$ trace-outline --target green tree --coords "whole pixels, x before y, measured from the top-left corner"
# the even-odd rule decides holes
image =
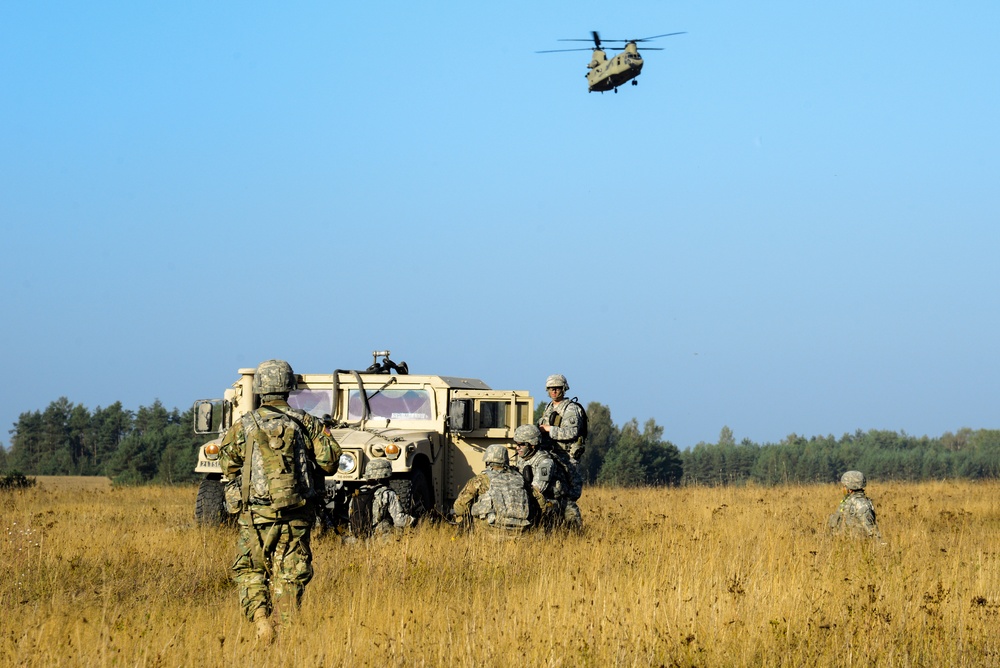
[[[618,430],[612,421],[609,407],[597,402],[590,402],[586,409],[588,420],[588,434],[586,440],[586,449],[579,463],[580,472],[586,482],[590,483],[596,480],[607,455],[618,440]]]
[[[683,467],[680,454],[676,446],[662,439],[663,428],[657,425],[654,419],[648,420],[640,433],[637,420],[633,418],[621,428],[617,442],[609,451],[598,475],[598,483],[619,486],[654,485],[675,485],[680,482],[683,472]]]
[[[39,411],[21,413],[11,439],[11,447],[8,456],[8,463],[11,469],[15,469],[30,474],[35,473],[38,460],[42,447],[41,443],[42,437],[42,417]]]

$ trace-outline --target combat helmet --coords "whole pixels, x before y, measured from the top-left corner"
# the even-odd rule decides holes
[[[365,479],[382,479],[389,478],[392,473],[391,463],[385,459],[377,458],[369,461],[366,466],[364,472]]]
[[[536,447],[541,444],[541,431],[535,424],[525,424],[517,427],[514,432],[514,440],[516,445],[527,444],[533,447]]]
[[[495,464],[505,466],[509,466],[509,454],[506,447],[501,444],[493,444],[486,449],[483,460],[486,465]]]
[[[565,391],[569,391],[569,386],[565,376],[561,374],[554,374],[547,377],[545,388],[562,387]]]
[[[857,490],[863,490],[866,485],[866,479],[862,472],[853,470],[844,473],[841,477],[840,481],[842,486],[852,491]]]
[[[296,379],[291,367],[288,363],[282,360],[268,360],[260,364],[256,370],[253,381],[253,393],[258,395],[271,394],[286,394],[296,388]]]

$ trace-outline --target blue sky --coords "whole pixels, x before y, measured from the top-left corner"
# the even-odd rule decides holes
[[[41,410],[62,395],[91,409],[119,400],[130,409],[159,400],[171,408],[221,394],[241,368],[280,356],[301,372],[368,366],[372,350],[387,348],[415,372],[481,377],[493,387],[528,389],[540,400],[547,374],[564,372],[579,399],[609,404],[614,421],[654,418],[678,447],[716,441],[721,427],[758,442],[880,428],[934,436],[963,427],[997,428],[1000,213],[999,5],[992,3],[593,2],[423,3],[57,3],[0,4],[0,223],[3,233],[0,303],[7,378],[0,392],[0,443],[23,411]],[[688,31],[656,42],[639,82],[614,94],[586,93],[587,52],[535,54],[596,30],[607,40]]]

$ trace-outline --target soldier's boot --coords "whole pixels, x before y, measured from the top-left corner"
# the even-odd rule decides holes
[[[262,606],[254,612],[253,621],[256,627],[256,632],[257,640],[265,644],[270,644],[274,642],[275,638],[275,630],[268,613]]]

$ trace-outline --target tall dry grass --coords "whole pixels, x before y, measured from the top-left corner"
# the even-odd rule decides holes
[[[248,666],[410,666],[415,665],[694,666],[979,666],[1000,665],[1000,508],[997,501],[1000,483],[871,484],[885,544],[838,539],[825,532],[825,519],[840,499],[833,485],[778,488],[587,490],[581,502],[586,524],[584,536],[538,535],[501,543],[488,536],[456,536],[448,526],[423,526],[401,538],[346,546],[331,536],[314,539],[316,577],[309,587],[299,620],[272,647],[257,646],[250,625],[243,621],[228,570],[236,538],[232,529],[200,529],[191,523],[194,488],[117,488],[43,484],[39,488],[0,495],[0,611],[0,659],[5,665]]]

